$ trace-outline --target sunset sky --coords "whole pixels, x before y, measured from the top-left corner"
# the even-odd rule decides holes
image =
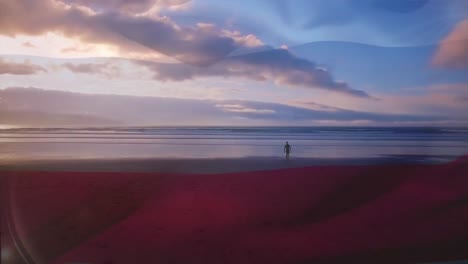
[[[75,124],[164,125],[377,125],[420,126],[431,125],[468,126],[468,0],[290,0],[240,0],[236,1],[196,0],[0,0],[0,125],[62,125],[55,116],[68,117],[66,125]]]

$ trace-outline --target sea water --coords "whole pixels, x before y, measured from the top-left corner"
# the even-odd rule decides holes
[[[230,158],[253,157],[279,157],[284,155],[283,146],[287,140],[292,147],[291,157],[322,158],[354,158],[411,156],[430,157],[434,159],[448,160],[468,153],[468,128],[407,127],[403,128],[389,127],[108,127],[64,128],[10,128],[0,129],[0,160],[59,159],[92,159],[101,158],[105,159],[122,158]]]

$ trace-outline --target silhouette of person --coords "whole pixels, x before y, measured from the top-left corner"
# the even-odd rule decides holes
[[[288,161],[290,153],[292,149],[292,148],[289,144],[287,141],[284,147],[284,151],[286,154],[286,158]]]

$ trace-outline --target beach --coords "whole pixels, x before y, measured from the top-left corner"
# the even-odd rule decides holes
[[[1,263],[18,263],[25,258],[34,263],[344,263],[418,263],[467,259],[468,238],[468,205],[465,200],[468,195],[468,163],[465,157],[451,162],[440,164],[372,164],[368,163],[311,165],[312,160],[294,161],[284,167],[284,159],[256,161],[257,167],[245,160],[199,160],[175,161],[160,172],[154,172],[155,167],[169,163],[163,160],[159,165],[151,165],[155,161],[110,161],[95,172],[89,170],[100,168],[93,161],[47,164],[2,170],[1,176],[6,206],[3,213],[8,223],[3,233],[9,234],[9,239],[3,238],[2,247],[22,254],[9,254],[9,259]],[[111,166],[122,170],[107,171]],[[234,172],[230,169],[244,167]]]
[[[418,164],[437,164],[450,162],[449,157],[445,156],[441,157],[429,155],[398,155],[394,156],[367,158],[311,158],[291,157],[290,161],[282,157],[258,157],[236,158],[203,158],[199,159],[175,158],[165,159],[161,158],[107,159],[69,159],[47,160],[35,160],[11,161],[0,163],[0,171],[62,171],[85,172],[153,172],[177,174],[177,173],[190,174],[211,174],[260,171],[294,168],[301,168],[315,166],[359,166],[385,164],[407,164],[411,165]],[[453,161],[457,158],[453,156]]]
[[[59,128],[7,129],[0,132],[0,170],[2,234],[2,264],[7,263],[237,263],[428,263],[468,259],[468,203],[468,161],[466,155],[468,134],[466,129],[418,128],[216,128]],[[282,152],[285,138],[293,145],[289,161]]]

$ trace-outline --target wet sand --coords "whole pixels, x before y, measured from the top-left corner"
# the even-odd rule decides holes
[[[1,259],[4,264],[27,258],[34,263],[301,263],[414,263],[468,259],[468,158],[461,158],[453,162],[444,164],[383,164],[375,161],[364,163],[354,161],[347,164],[311,164],[312,160],[298,161],[268,160],[251,164],[231,160],[198,162],[194,168],[189,161],[175,162],[156,172],[154,165],[147,160],[141,164],[110,161],[101,167],[91,161],[87,165],[75,161],[52,166],[42,163],[44,171],[31,171],[41,164],[30,164],[26,167],[6,168],[0,172],[4,196],[2,210],[6,220],[2,232],[9,234],[10,239],[3,239],[2,248],[19,249],[23,256],[10,254],[9,259]],[[106,171],[110,168],[119,168],[118,171]]]
[[[393,155],[370,158],[307,158],[291,157],[289,161],[282,157],[256,157],[234,158],[221,158],[211,159],[207,158],[193,159],[174,158],[166,159],[157,158],[143,159],[72,159],[50,160],[8,160],[0,161],[0,171],[53,171],[108,172],[149,172],[194,174],[207,173],[212,174],[238,172],[260,171],[293,168],[299,168],[315,166],[356,166],[386,164],[396,164],[400,165],[409,164],[429,164],[446,163],[457,158],[452,156]]]

